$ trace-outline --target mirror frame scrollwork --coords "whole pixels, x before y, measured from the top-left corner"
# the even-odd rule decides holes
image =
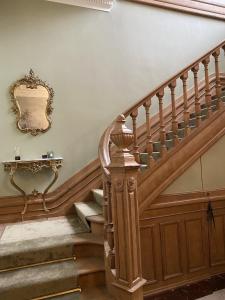
[[[16,81],[10,88],[10,93],[12,104],[12,111],[16,114],[17,118],[16,121],[17,127],[20,131],[25,133],[29,133],[34,136],[38,135],[39,133],[43,133],[47,131],[51,128],[51,125],[52,121],[50,116],[52,113],[53,109],[52,105],[53,101],[54,93],[53,89],[44,81],[39,78],[34,72],[31,68],[29,74],[24,76],[23,78]],[[14,93],[15,89],[21,85],[25,85],[28,88],[34,89],[40,86],[45,87],[48,92],[49,98],[48,96],[46,109],[45,114],[46,112],[46,118],[48,121],[49,125],[46,129],[36,128],[35,129],[31,128],[22,128],[19,126],[19,122],[21,118],[21,112]]]

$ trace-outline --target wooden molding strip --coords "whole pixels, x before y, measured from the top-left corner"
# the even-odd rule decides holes
[[[195,14],[207,16],[214,18],[225,20],[225,5],[217,2],[216,0],[127,0],[130,1],[155,6],[174,10],[179,11]]]
[[[212,201],[221,200],[225,200],[225,188],[223,189],[214,190],[210,191],[207,191],[208,195],[206,197],[206,193],[202,191],[189,192],[185,193],[169,194],[163,194],[158,196],[154,201],[150,207],[150,209],[152,209],[170,207],[187,204],[194,204],[197,202],[205,202]]]

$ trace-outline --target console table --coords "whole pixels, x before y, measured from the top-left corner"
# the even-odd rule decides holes
[[[52,171],[54,175],[53,179],[46,188],[42,194],[42,199],[43,207],[44,211],[48,212],[48,211],[45,198],[47,193],[52,186],[56,181],[58,177],[58,170],[62,165],[63,158],[59,157],[55,158],[38,159],[26,160],[21,160],[3,161],[4,169],[5,171],[9,171],[9,176],[11,184],[21,193],[24,199],[24,207],[22,213],[21,211],[22,217],[26,212],[27,210],[29,197],[28,196],[24,190],[16,184],[14,180],[14,176],[17,170],[22,170],[29,171],[34,174],[39,172],[44,168],[50,168]],[[38,193],[35,189],[34,192]]]

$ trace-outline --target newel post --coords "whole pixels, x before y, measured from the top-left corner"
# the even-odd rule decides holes
[[[143,286],[146,281],[142,278],[141,261],[140,241],[139,218],[137,191],[137,175],[139,168],[139,164],[135,161],[134,157],[127,148],[134,142],[134,136],[132,131],[125,126],[125,119],[123,115],[120,115],[117,119],[115,126],[111,134],[111,140],[118,148],[115,154],[112,155],[111,162],[107,169],[110,169],[112,189],[112,211],[114,227],[115,264],[115,280],[113,283],[116,299],[123,300],[143,300]]]

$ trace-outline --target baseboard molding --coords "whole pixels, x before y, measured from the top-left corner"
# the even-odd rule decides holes
[[[163,290],[163,289],[159,290],[157,293],[149,292],[146,288],[145,293],[144,300],[169,300],[174,299],[172,300],[181,299],[189,299],[189,295],[192,300],[201,298],[208,295],[212,294],[214,292],[225,288],[225,273],[221,273],[223,274],[213,275],[209,274],[207,277],[203,276],[199,278],[197,278],[195,282],[186,282],[186,284],[181,284],[181,286],[172,286]]]

